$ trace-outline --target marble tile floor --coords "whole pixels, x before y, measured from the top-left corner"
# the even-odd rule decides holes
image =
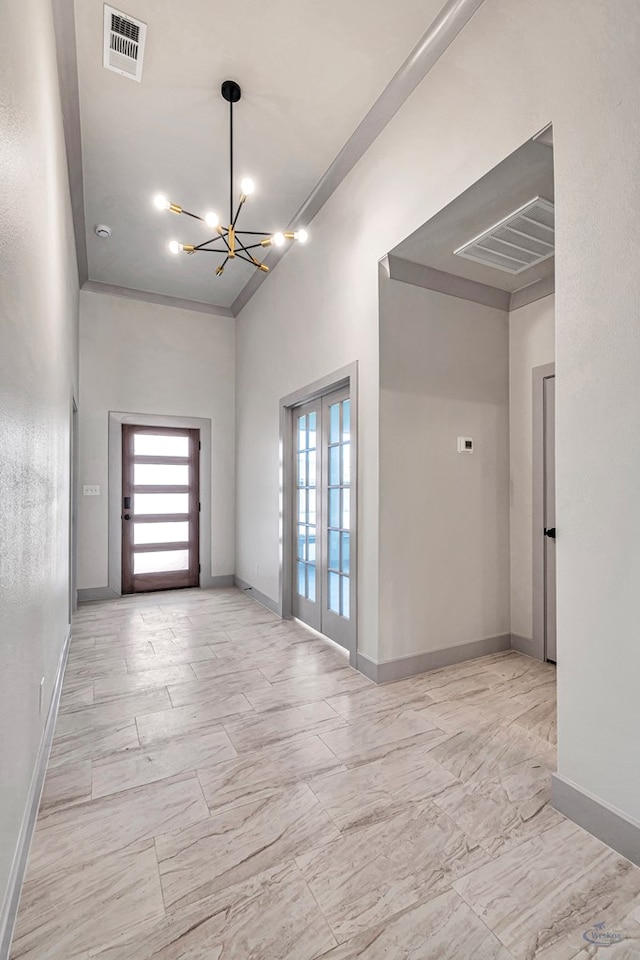
[[[608,960],[640,960],[640,870],[554,811],[549,804],[549,774],[555,767],[555,668],[512,653],[493,655],[378,688],[350,667],[342,650],[295,622],[282,621],[235,589],[154,594],[83,605],[77,614],[53,746],[12,947],[12,960],[485,960],[584,960],[604,953]],[[614,945],[600,948],[583,938],[598,922],[619,935]]]

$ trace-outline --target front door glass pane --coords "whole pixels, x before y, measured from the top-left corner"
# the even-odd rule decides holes
[[[185,493],[176,494],[172,493],[134,494],[134,514],[150,515],[153,514],[186,514],[189,510],[189,495]]]
[[[189,550],[176,550],[174,551],[164,551],[141,553],[134,553],[134,574],[139,574],[188,570],[189,566]]]
[[[189,457],[189,438],[185,436],[165,435],[145,434],[134,434],[134,456],[143,456]]]
[[[189,482],[189,465],[134,463],[134,485],[188,486]]]
[[[176,522],[144,523],[134,523],[134,545],[142,545],[160,543],[180,543],[189,541],[189,521],[177,521]]]

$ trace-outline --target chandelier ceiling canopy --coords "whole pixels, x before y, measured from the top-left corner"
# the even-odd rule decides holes
[[[184,215],[201,222],[216,232],[214,237],[199,244],[185,244],[173,239],[169,244],[169,250],[174,254],[212,253],[222,257],[215,270],[217,277],[222,274],[229,260],[240,259],[266,273],[270,268],[256,256],[257,252],[274,245],[280,247],[288,241],[306,242],[308,235],[306,230],[268,232],[237,229],[237,225],[240,214],[247,199],[256,189],[252,179],[245,177],[241,182],[238,202],[234,212],[235,181],[234,172],[233,107],[241,98],[241,89],[237,82],[225,79],[221,87],[222,98],[229,103],[229,226],[223,226],[217,213],[209,212],[203,217],[188,211],[178,204],[170,201],[162,193],[153,197],[157,209]]]

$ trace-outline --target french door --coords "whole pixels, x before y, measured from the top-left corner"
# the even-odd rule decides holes
[[[199,586],[199,431],[195,429],[148,427],[124,424],[122,428],[123,499],[122,504],[122,592],[126,594],[139,592]]]
[[[292,606],[294,615],[348,649],[355,648],[355,578],[352,574],[351,558],[353,554],[354,520],[351,510],[351,457],[352,447],[351,424],[351,404],[348,388],[343,388],[293,409],[293,444],[295,477],[293,575]]]

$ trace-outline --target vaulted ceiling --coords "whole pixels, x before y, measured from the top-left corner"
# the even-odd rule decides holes
[[[231,263],[221,278],[215,277],[216,256],[171,256],[168,242],[203,243],[207,232],[199,223],[156,210],[151,199],[158,191],[198,214],[214,208],[226,219],[228,200],[228,107],[218,92],[224,78],[239,81],[244,95],[235,109],[237,176],[252,175],[257,188],[243,213],[243,227],[273,231],[286,227],[439,12],[443,0],[326,0],[321,4],[300,0],[245,0],[225,5],[215,0],[192,0],[180,4],[166,0],[126,0],[113,6],[148,24],[142,81],[138,83],[103,68],[103,3],[99,0],[76,0],[75,7],[88,275],[91,280],[158,294],[229,307],[251,278],[254,268],[241,262]],[[94,234],[96,224],[107,224],[113,232],[107,241]]]

